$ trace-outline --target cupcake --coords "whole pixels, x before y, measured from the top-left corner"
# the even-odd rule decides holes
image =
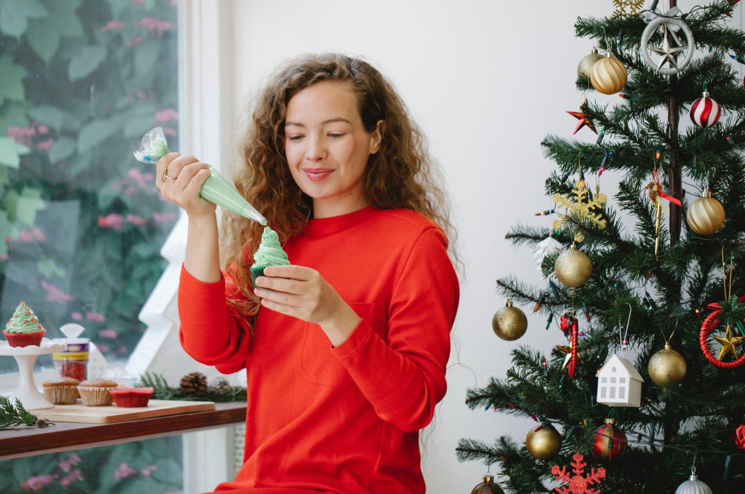
[[[106,406],[111,405],[113,400],[109,391],[116,388],[117,384],[115,382],[108,380],[86,380],[79,383],[77,388],[82,399],[84,405],[89,406]]]
[[[262,234],[262,239],[259,247],[257,251],[254,255],[254,262],[250,269],[252,280],[255,287],[256,278],[263,276],[264,270],[267,266],[282,265],[290,265],[287,255],[280,245],[277,233],[268,226],[266,226]]]
[[[69,377],[59,377],[47,381],[43,383],[43,388],[44,394],[47,400],[56,405],[71,404],[75,404],[78,396],[78,391],[77,387],[80,382],[76,379]]]
[[[16,309],[12,317],[7,323],[3,333],[8,343],[12,347],[24,347],[33,345],[40,346],[45,331],[34,313],[25,302],[21,302]]]
[[[109,390],[109,392],[118,407],[146,407],[153,392],[153,388],[118,388]]]

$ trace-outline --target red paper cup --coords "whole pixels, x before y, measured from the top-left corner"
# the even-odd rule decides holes
[[[43,330],[31,333],[10,333],[4,330],[3,333],[10,347],[14,347],[40,346],[42,340],[46,331],[42,329]]]
[[[117,388],[108,390],[117,406],[122,407],[146,407],[153,392],[153,388]]]

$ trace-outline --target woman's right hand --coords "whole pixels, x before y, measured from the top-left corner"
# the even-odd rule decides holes
[[[216,209],[216,205],[204,199],[199,195],[202,185],[210,175],[207,164],[201,162],[192,156],[184,156],[174,152],[164,156],[158,160],[155,182],[157,187],[161,192],[162,196],[178,205],[186,211],[190,219],[214,215]],[[164,182],[164,170],[167,175]]]

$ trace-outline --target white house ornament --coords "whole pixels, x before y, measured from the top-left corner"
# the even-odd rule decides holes
[[[641,55],[647,65],[658,73],[664,75],[674,75],[684,69],[690,62],[694,54],[695,44],[692,32],[683,20],[671,17],[658,16],[649,22],[642,34],[641,43]],[[656,33],[662,33],[662,40],[651,41]],[[660,55],[661,59],[655,62],[652,58],[652,54]],[[679,34],[681,31],[685,36],[685,43],[683,43]]]
[[[564,249],[564,245],[550,236],[537,244],[536,245],[534,251],[534,258],[539,272],[542,272],[542,264],[543,260],[547,255],[562,251]]]
[[[629,360],[614,353],[597,373],[598,380],[597,399],[598,403],[613,407],[640,407],[643,378]]]
[[[713,494],[713,492],[709,486],[703,482],[698,480],[698,477],[694,469],[689,480],[683,483],[676,489],[675,494]]]
[[[693,123],[699,127],[706,128],[713,126],[718,122],[721,115],[721,107],[715,100],[710,97],[708,92],[704,90],[702,97],[694,101],[690,109],[690,117]]]

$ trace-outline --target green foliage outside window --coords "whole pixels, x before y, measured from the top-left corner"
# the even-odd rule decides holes
[[[182,456],[182,442],[180,436],[167,437],[106,447],[94,448],[0,462],[0,492],[7,494],[21,494],[29,492],[48,493],[83,494],[95,493],[100,494],[182,494],[183,485]]]
[[[177,218],[177,207],[161,199],[154,185],[154,168],[135,161],[132,155],[145,131],[157,125],[163,127],[173,148],[178,149],[177,41],[176,36],[177,6],[174,0],[0,0],[0,315],[4,326],[19,301],[27,301],[47,330],[47,337],[61,337],[58,327],[69,322],[80,322],[107,357],[127,357],[146,329],[137,316],[166,265],[158,252]],[[0,372],[16,369],[11,359],[0,359]]]

